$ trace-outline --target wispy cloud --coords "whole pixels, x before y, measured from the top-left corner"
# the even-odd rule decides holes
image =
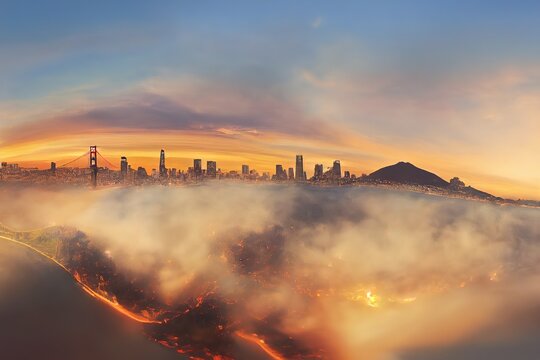
[[[316,17],[311,23],[311,27],[315,29],[319,28],[323,23],[323,18],[319,16],[320,17]]]

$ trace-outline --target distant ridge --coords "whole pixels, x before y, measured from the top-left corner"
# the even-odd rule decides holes
[[[384,181],[399,183],[423,185],[427,185],[445,188],[449,187],[449,183],[438,176],[425,170],[419,168],[408,162],[398,162],[396,164],[382,168],[370,174],[368,178],[373,180]]]

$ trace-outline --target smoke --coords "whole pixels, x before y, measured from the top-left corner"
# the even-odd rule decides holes
[[[145,338],[139,325],[128,321],[112,310],[102,306],[79,289],[64,271],[51,265],[49,261],[32,251],[10,242],[0,242],[0,320],[1,355],[3,359],[69,359],[92,360],[96,359],[111,360],[124,358],[135,359],[175,360],[182,359],[177,354],[164,348],[155,346]]]
[[[240,305],[241,311],[232,310],[231,317],[263,319],[277,331],[287,334],[315,352],[323,349],[334,358],[404,359],[415,349],[449,346],[466,341],[496,341],[485,337],[485,328],[506,338],[526,330],[528,325],[523,316],[508,329],[508,319],[533,309],[532,304],[540,302],[540,291],[536,285],[539,275],[540,210],[497,206],[493,204],[394,191],[363,188],[329,188],[302,186],[238,184],[221,184],[185,187],[118,188],[98,191],[12,188],[0,190],[0,222],[23,229],[54,224],[73,226],[83,231],[110,255],[121,269],[152,276],[159,285],[160,296],[168,302],[180,302],[208,290]]]

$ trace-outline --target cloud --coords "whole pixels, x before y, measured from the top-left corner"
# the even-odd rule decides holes
[[[323,23],[323,18],[321,17],[316,17],[312,22],[311,24],[312,28],[316,29],[320,27]]]
[[[294,64],[283,61],[282,54],[297,48],[301,36],[282,46],[265,36],[263,45],[249,36],[241,40],[250,46],[243,47],[229,35],[224,35],[231,47],[217,44],[207,37],[201,45],[193,38],[184,34],[178,41],[189,49],[189,66],[174,62],[156,70],[154,75],[112,91],[108,82],[77,87],[71,92],[45,99],[0,104],[4,111],[0,127],[1,156],[17,162],[28,161],[33,165],[70,157],[72,148],[87,146],[86,141],[101,141],[105,147],[120,143],[144,147],[170,145],[173,150],[179,140],[166,143],[157,141],[167,132],[183,140],[199,134],[205,145],[191,151],[207,151],[211,142],[224,144],[218,151],[213,146],[211,156],[216,157],[240,151],[237,143],[225,144],[225,138],[247,138],[247,144],[257,135],[258,144],[252,143],[245,148],[255,151],[233,156],[251,159],[266,170],[270,170],[283,154],[301,152],[326,162],[338,158],[349,163],[356,173],[369,172],[389,163],[411,161],[438,173],[445,178],[460,176],[472,185],[502,196],[537,198],[540,169],[533,156],[539,151],[535,135],[539,130],[535,115],[540,113],[538,98],[538,67],[527,63],[510,65],[494,62],[481,68],[477,61],[469,63],[461,61],[454,65],[428,58],[423,67],[412,53],[384,57],[372,43],[346,38],[319,44],[310,43],[302,56],[295,52]],[[62,141],[71,144],[60,155],[51,155],[49,149],[59,149]],[[222,52],[228,56],[226,66],[216,66],[217,62]],[[146,134],[136,141],[127,138],[131,134]],[[244,58],[238,63],[230,60],[237,57]],[[264,160],[257,160],[255,155],[264,155]],[[76,39],[67,41],[68,49]],[[111,47],[103,42],[104,51]],[[115,37],[126,36],[120,32]]]
[[[422,67],[411,58],[403,63],[400,56],[381,59],[376,51],[370,51],[369,47],[354,41],[344,41],[323,46],[313,64],[297,70],[298,102],[311,105],[305,109],[308,115],[316,114],[323,119],[332,119],[336,125],[392,145],[398,148],[436,154],[430,167],[439,172],[469,173],[474,170],[478,173],[473,181],[479,186],[501,191],[500,187],[495,189],[496,178],[510,177],[516,182],[535,183],[540,175],[540,169],[533,157],[540,149],[533,135],[539,131],[537,118],[540,113],[539,87],[540,72],[537,66],[524,60],[522,64],[492,63],[482,66],[474,62],[448,68],[439,68],[439,61]],[[537,189],[529,185],[529,196],[537,197]],[[492,180],[488,182],[478,182],[483,175],[490,175]],[[446,169],[434,169],[444,162]]]
[[[0,218],[11,226],[28,227],[53,223],[73,226],[84,231],[98,246],[108,250],[121,269],[155,275],[163,297],[180,301],[194,295],[208,281],[214,285],[217,295],[242,306],[241,315],[230,310],[228,317],[270,319],[266,326],[291,336],[309,350],[325,348],[336,358],[347,359],[359,358],[382,359],[395,358],[408,349],[458,345],[465,339],[475,339],[489,328],[501,328],[500,315],[502,311],[512,320],[504,323],[520,336],[526,327],[517,315],[528,305],[536,304],[540,297],[536,288],[540,250],[534,240],[540,236],[539,213],[536,209],[501,207],[490,204],[409,193],[358,188],[325,188],[292,186],[216,184],[181,188],[154,187],[105,190],[97,192],[11,189],[0,192],[0,198],[14,200],[1,202]]]
[[[249,134],[269,132],[318,138],[332,136],[336,131],[326,131],[328,127],[314,118],[307,118],[291,104],[271,94],[251,92],[247,89],[235,88],[220,84],[198,83],[198,88],[190,89],[191,93],[183,95],[172,92],[179,89],[178,85],[168,93],[164,93],[163,89],[157,89],[154,82],[139,91],[134,91],[112,99],[94,101],[94,105],[88,103],[83,110],[69,109],[53,117],[9,126],[3,130],[1,137],[4,145],[10,145],[27,141],[46,139],[55,135],[64,137],[82,133],[113,132],[119,129],[153,131],[151,130],[171,131],[188,130],[206,132],[219,132],[223,133],[239,131]],[[180,91],[186,91],[183,86]]]

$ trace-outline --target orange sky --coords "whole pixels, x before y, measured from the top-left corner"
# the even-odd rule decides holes
[[[303,139],[288,135],[273,133],[260,133],[256,135],[244,132],[208,131],[203,132],[190,130],[176,131],[146,131],[117,129],[113,132],[103,131],[65,135],[60,132],[54,136],[43,139],[30,139],[4,147],[0,153],[1,159],[27,166],[48,167],[51,160],[61,164],[71,160],[88,151],[88,144],[98,144],[100,153],[117,166],[121,156],[127,156],[132,167],[143,166],[149,170],[158,167],[160,149],[165,148],[167,157],[167,167],[182,169],[192,166],[194,158],[202,158],[204,168],[207,160],[214,160],[222,170],[240,170],[242,164],[247,164],[261,173],[265,171],[275,173],[275,164],[282,164],[285,168],[294,167],[294,157],[297,153],[304,155],[305,168],[308,174],[312,174],[315,163],[322,163],[326,167],[330,166],[334,160],[340,159],[343,169],[355,174],[369,173],[381,167],[400,161],[409,161],[418,166],[434,172],[447,180],[454,176],[458,176],[468,184],[497,195],[513,197],[535,197],[539,189],[533,184],[523,184],[517,179],[509,179],[482,174],[476,164],[482,160],[471,156],[464,159],[457,159],[448,154],[440,154],[423,150],[422,146],[402,148],[398,146],[389,146],[361,136],[348,134],[344,131],[333,139]],[[76,163],[80,166],[84,166],[86,159]]]

